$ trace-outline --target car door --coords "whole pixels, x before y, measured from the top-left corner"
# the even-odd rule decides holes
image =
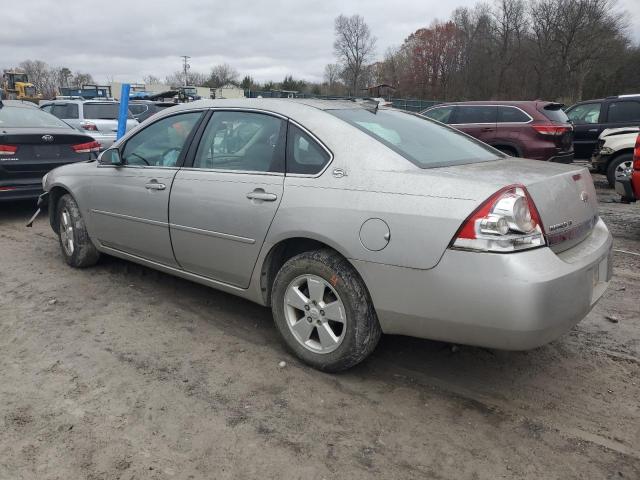
[[[187,271],[242,288],[248,287],[253,269],[269,227],[274,217],[283,194],[286,123],[282,118],[264,113],[249,111],[228,111],[220,110],[213,113],[203,133],[197,149],[193,153],[192,164],[178,171],[173,184],[169,209],[171,238],[177,262]]]
[[[488,144],[492,144],[497,134],[497,107],[494,105],[457,105],[454,110],[451,126],[456,128]]]
[[[116,166],[101,164],[92,178],[91,205],[89,216],[92,236],[104,246],[165,265],[177,266],[172,250],[168,225],[168,209],[171,186],[196,127],[203,115],[204,111],[192,111],[177,114],[157,120],[131,137],[118,150],[123,166]],[[107,150],[104,155],[110,155],[111,150]]]
[[[602,111],[602,102],[590,102],[576,105],[567,110],[567,115],[574,128],[573,134],[574,154],[575,158],[580,159],[586,159],[590,158],[597,144],[598,138],[603,129],[606,128],[605,119],[605,115]]]

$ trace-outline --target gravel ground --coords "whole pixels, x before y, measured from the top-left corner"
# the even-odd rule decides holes
[[[31,231],[23,226],[33,207],[29,204],[1,204],[0,218],[0,479],[297,479],[371,478],[500,479],[640,479],[640,205],[620,205],[599,175],[597,179],[602,215],[615,237],[614,278],[604,298],[584,321],[556,342],[530,352],[502,352],[401,337],[384,337],[371,360],[339,376],[319,373],[295,361],[280,344],[268,310],[232,296],[113,258],[105,258],[91,270],[70,270],[61,259],[57,240],[42,216]]]

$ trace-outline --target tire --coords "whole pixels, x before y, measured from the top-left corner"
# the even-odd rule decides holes
[[[92,242],[89,236],[83,219],[76,202],[70,194],[65,194],[58,201],[56,213],[56,218],[60,245],[63,257],[67,264],[75,268],[83,268],[95,265],[99,259],[100,254]]]
[[[306,364],[325,372],[335,372],[345,370],[363,361],[375,349],[382,332],[368,292],[362,280],[352,265],[335,251],[324,249],[302,253],[289,259],[282,267],[275,278],[271,295],[272,311],[276,325],[287,347]],[[289,300],[294,289],[303,294],[292,303],[300,301],[304,306],[292,307]],[[319,291],[323,292],[324,301],[313,301]],[[297,338],[308,337],[307,345]],[[329,328],[335,337],[327,334]],[[340,316],[344,322],[335,321]],[[335,345],[331,342],[338,338]],[[329,337],[329,342],[324,342]]]
[[[633,161],[633,154],[629,153],[625,153],[617,156],[612,159],[607,167],[606,174],[609,185],[611,188],[615,188],[616,175],[617,175],[621,172],[616,172],[622,164],[627,163],[627,161],[630,165]]]

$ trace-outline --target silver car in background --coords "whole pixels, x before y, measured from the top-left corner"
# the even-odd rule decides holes
[[[40,109],[52,114],[71,126],[89,135],[101,144],[101,151],[108,148],[116,141],[120,103],[116,101],[108,100],[58,99],[40,102]],[[129,113],[126,128],[127,132],[135,127],[140,123]]]
[[[612,236],[598,215],[595,190],[589,172],[583,167],[514,159],[454,129],[416,115],[363,103],[311,100],[239,99],[192,102],[162,112],[104,152],[98,161],[65,166],[50,172],[43,181],[51,226],[59,234],[62,256],[73,268],[94,265],[102,253],[117,256],[270,306],[278,329],[289,349],[305,362],[324,371],[346,370],[373,352],[382,332],[502,349],[530,349],[552,341],[585,317],[607,288],[611,275]]]

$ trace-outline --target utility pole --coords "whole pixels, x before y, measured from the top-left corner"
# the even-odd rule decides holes
[[[192,57],[188,56],[185,55],[180,57],[183,59],[183,64],[184,82],[184,86],[188,86],[188,73],[187,73],[190,67],[189,63],[188,65],[188,60]]]

